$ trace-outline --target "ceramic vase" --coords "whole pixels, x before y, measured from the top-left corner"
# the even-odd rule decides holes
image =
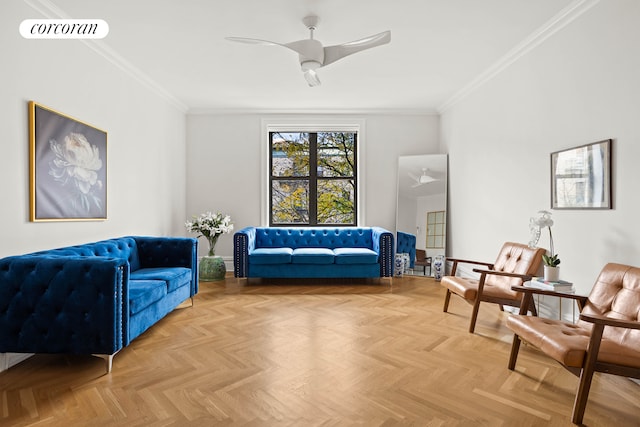
[[[440,281],[442,278],[444,267],[444,257],[441,255],[437,255],[434,260],[433,263],[433,267],[434,277],[436,281]]]
[[[204,256],[201,260],[199,266],[199,281],[215,281],[224,280],[226,272],[226,267],[223,258],[220,256]]]
[[[404,271],[404,259],[403,254],[399,253],[395,253],[394,266],[394,275],[397,276],[402,276]]]
[[[225,279],[226,269],[224,261],[221,256],[215,256],[215,247],[220,234],[215,234],[215,235],[208,237],[209,248],[208,255],[203,257],[200,262],[199,269],[199,281],[217,281]]]
[[[402,253],[403,257],[404,268],[403,271],[404,274],[408,274],[409,273],[410,265],[410,257],[409,253]]]
[[[544,280],[547,281],[558,281],[559,279],[559,267],[555,267],[546,265],[544,265]]]

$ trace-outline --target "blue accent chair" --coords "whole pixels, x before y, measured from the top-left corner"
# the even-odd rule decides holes
[[[397,231],[397,244],[396,253],[408,253],[410,258],[410,268],[415,268],[416,250],[416,236],[412,234],[404,232]]]

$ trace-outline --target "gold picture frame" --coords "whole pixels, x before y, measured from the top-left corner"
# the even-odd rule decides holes
[[[72,221],[107,220],[107,132],[33,101],[29,101],[30,191],[30,221]]]

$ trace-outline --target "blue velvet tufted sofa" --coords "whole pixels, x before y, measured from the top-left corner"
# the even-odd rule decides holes
[[[184,301],[193,297],[198,291],[197,262],[197,240],[192,238],[131,236],[0,259],[0,352],[93,354],[106,360],[107,372],[111,372],[113,355]]]
[[[393,277],[394,237],[392,233],[380,227],[247,227],[234,234],[234,277],[291,278],[360,278]]]

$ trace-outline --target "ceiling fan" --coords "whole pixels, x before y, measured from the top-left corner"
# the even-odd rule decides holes
[[[239,37],[226,37],[227,40],[238,42],[253,44],[276,45],[290,49],[298,53],[300,65],[309,86],[319,86],[320,82],[316,70],[332,63],[347,56],[370,48],[389,43],[391,36],[390,30],[357,40],[338,45],[324,47],[320,41],[314,39],[314,34],[318,21],[318,16],[311,15],[304,18],[303,22],[310,32],[310,38],[287,43],[280,43],[258,39]]]
[[[428,169],[426,168],[422,168],[422,175],[418,177],[410,172],[408,172],[409,177],[410,177],[417,182],[410,186],[413,188],[429,183],[439,180],[427,174]]]

